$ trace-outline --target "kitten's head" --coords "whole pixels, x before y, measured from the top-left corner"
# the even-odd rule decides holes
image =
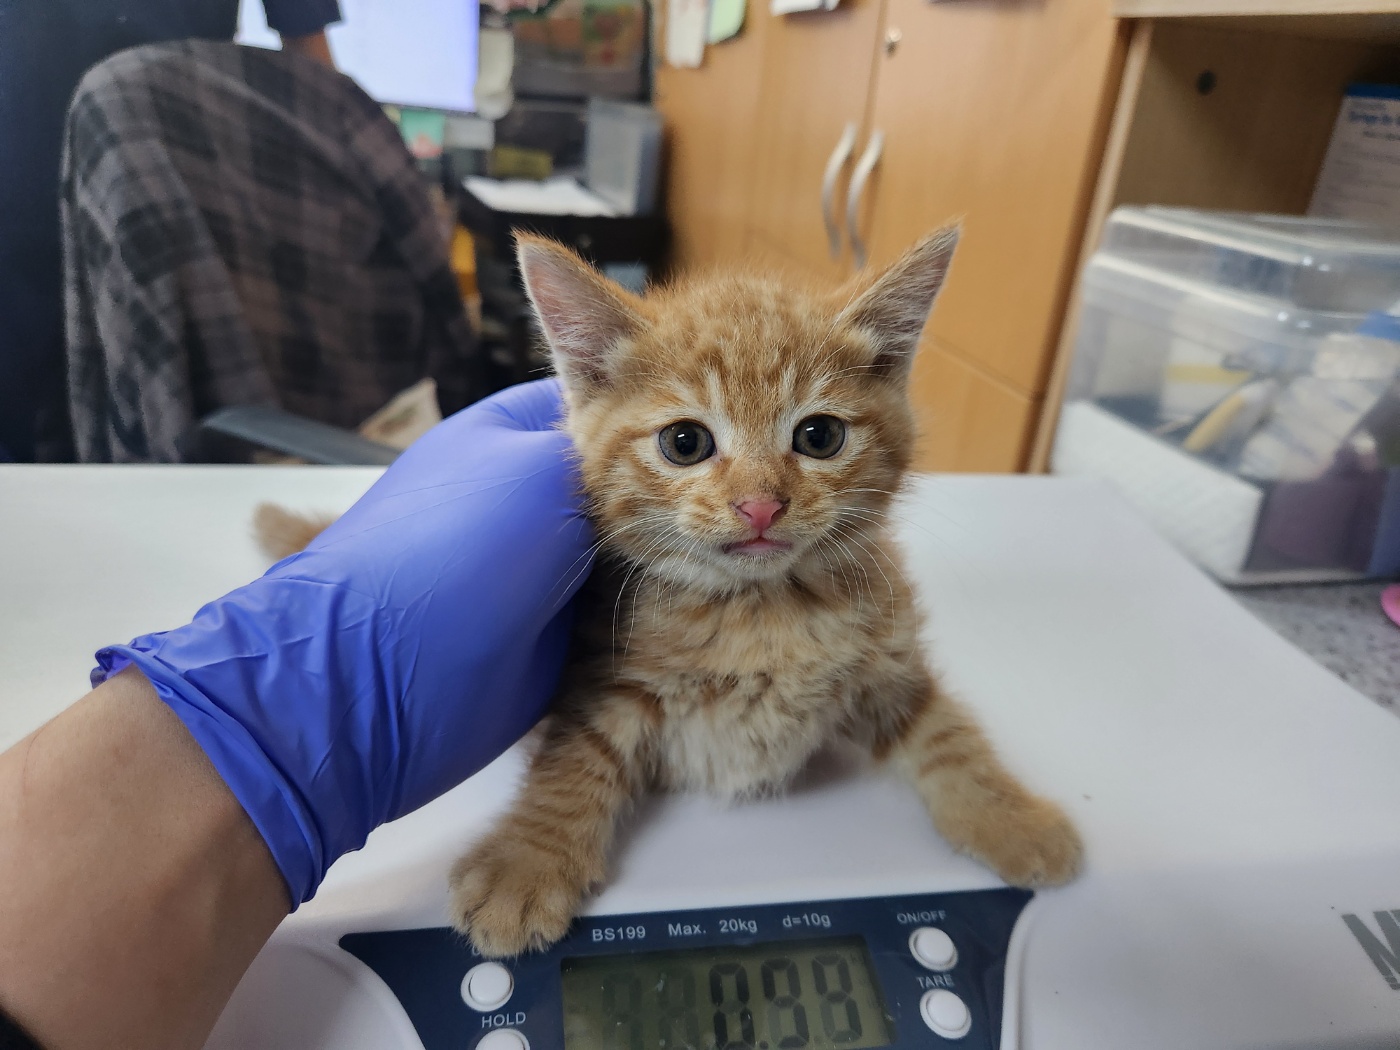
[[[540,237],[520,236],[518,250],[522,273],[565,389],[569,407],[567,426],[581,456],[583,477],[600,535],[613,551],[659,575],[721,589],[835,563],[843,552],[859,549],[864,534],[878,527],[910,464],[915,428],[906,393],[912,358],[958,239],[956,228],[930,235],[883,273],[834,295],[813,294],[766,279],[731,277],[684,283],[637,298],[604,278],[567,249]]]

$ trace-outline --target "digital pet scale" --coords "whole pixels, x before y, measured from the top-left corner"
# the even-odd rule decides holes
[[[1041,1050],[1400,1047],[1400,722],[1279,639],[1167,546],[1106,489],[1079,479],[922,478],[896,514],[912,577],[930,612],[929,639],[949,685],[973,707],[1011,769],[1068,809],[1087,841],[1087,869],[1076,883],[1030,896],[947,849],[909,787],[846,750],[824,753],[788,795],[729,808],[699,796],[647,801],[621,834],[609,883],[557,947],[515,960],[483,961],[446,928],[446,871],[467,844],[489,826],[516,790],[525,759],[514,750],[442,799],[374,833],[365,849],[336,863],[316,898],[287,920],[250,969],[208,1043],[211,1050],[796,1050],[963,1047]],[[62,468],[0,468],[1,664],[16,675],[12,701],[0,708],[0,745],[11,742],[81,694],[94,648],[187,619],[200,603],[262,571],[246,523],[260,499],[329,511],[350,504],[376,473],[338,468]]]
[[[398,999],[426,1050],[449,1050],[462,1045],[464,1032],[480,1036],[475,1045],[495,1050],[522,1050],[533,1045],[590,1048],[719,1048],[723,1050],[818,1050],[937,1046],[945,1039],[994,1049],[999,1032],[1004,958],[1011,931],[1029,893],[1006,889],[967,894],[926,895],[653,913],[586,917],[551,951],[506,962],[481,960],[451,930],[435,929],[349,934],[339,946],[367,964]]]

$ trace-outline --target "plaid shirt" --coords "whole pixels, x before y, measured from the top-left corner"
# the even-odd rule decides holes
[[[134,48],[100,63],[82,80],[69,112],[61,188],[69,405],[78,460],[87,462],[178,461],[201,458],[197,421],[217,408],[259,402],[353,429],[400,390],[428,375],[437,380],[444,410],[450,411],[485,394],[482,362],[469,328],[441,230],[421,177],[391,121],[350,79],[305,57],[208,41],[188,41]]]

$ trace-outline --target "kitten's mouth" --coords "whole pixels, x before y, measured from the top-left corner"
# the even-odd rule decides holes
[[[725,545],[724,549],[726,553],[750,556],[761,556],[788,551],[792,549],[792,543],[760,536],[749,540]]]

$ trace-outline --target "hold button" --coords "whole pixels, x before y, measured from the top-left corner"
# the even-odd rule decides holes
[[[476,1045],[475,1050],[530,1050],[529,1043],[525,1036],[520,1032],[514,1029],[497,1029],[487,1033]]]

